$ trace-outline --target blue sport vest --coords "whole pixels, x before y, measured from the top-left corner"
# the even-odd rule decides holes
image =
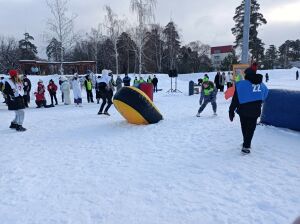
[[[267,97],[268,93],[268,89],[265,84],[261,83],[262,84],[253,84],[249,81],[247,80],[243,80],[237,83],[236,84],[236,89],[238,96],[239,103],[242,104],[257,101],[264,101]]]

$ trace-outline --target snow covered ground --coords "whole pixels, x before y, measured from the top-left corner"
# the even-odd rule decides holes
[[[4,105],[0,105],[0,224],[7,224],[130,224],[214,224],[218,223],[235,224],[275,224],[292,223],[300,213],[300,133],[266,126],[258,126],[254,137],[252,154],[245,156],[240,155],[241,134],[238,115],[232,124],[228,118],[228,109],[230,102],[224,100],[222,93],[218,93],[218,116],[214,118],[210,104],[199,119],[195,117],[198,107],[199,95],[188,96],[188,81],[200,78],[203,74],[180,75],[178,85],[183,94],[167,94],[166,91],[170,88],[169,79],[166,75],[159,75],[159,87],[164,89],[155,95],[155,103],[165,118],[158,124],[146,126],[137,126],[126,123],[113,106],[110,110],[112,117],[97,116],[99,105],[84,103],[82,108],[60,105],[54,108],[44,109],[36,109],[33,101],[27,110],[24,125],[29,131],[18,133],[8,128],[14,113],[8,111]],[[277,88],[300,89],[300,81],[295,81],[295,72],[291,70],[268,71],[270,77],[269,88]],[[39,77],[31,78],[35,84]],[[47,82],[50,77],[42,77]],[[209,74],[212,80],[214,74]]]

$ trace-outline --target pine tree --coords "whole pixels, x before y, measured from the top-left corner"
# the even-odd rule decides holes
[[[20,57],[22,59],[31,60],[36,59],[36,55],[38,52],[37,53],[37,48],[31,41],[35,40],[34,39],[32,35],[31,37],[30,34],[26,32],[24,35],[24,39],[23,39],[19,41]]]
[[[278,52],[275,46],[276,45],[270,45],[268,49],[266,51],[264,61],[264,68],[267,69],[274,69],[275,65],[277,64],[278,58]]]
[[[259,11],[260,9],[260,5],[257,0],[251,0],[250,26],[249,41],[249,49],[252,56],[252,60],[258,60],[256,61],[262,60],[263,56],[264,48],[264,44],[260,38],[258,38],[258,27],[262,25],[267,23],[267,21],[264,17]],[[234,22],[236,23],[234,28],[232,28],[232,32],[236,39],[235,42],[235,47],[242,47],[243,32],[244,20],[244,12],[245,0],[242,0],[242,1],[241,5],[236,8],[235,16],[233,18]]]
[[[221,65],[220,69],[224,71],[232,71],[233,67],[233,64],[238,64],[238,59],[235,53],[235,51],[233,51],[232,54],[230,54],[226,57],[224,59],[221,63]]]
[[[58,62],[60,60],[61,56],[60,57],[61,51],[61,47],[62,47],[60,42],[58,42],[56,38],[52,38],[52,39],[46,49],[46,53],[48,57],[49,62],[50,61],[54,61]]]
[[[280,66],[284,68],[288,68],[289,66],[289,62],[291,59],[291,42],[293,41],[288,40],[278,48],[279,54],[279,60]]]
[[[163,29],[160,25],[156,24],[154,24],[151,29],[147,34],[147,40],[144,47],[145,67],[146,71],[157,72],[161,72],[162,70],[163,50],[164,45],[163,36]]]
[[[135,72],[135,67],[136,67],[135,63],[136,61],[136,46],[134,42],[131,38],[129,34],[125,32],[123,32],[118,39],[117,48],[118,48],[119,58],[120,72],[122,73],[126,73]]]
[[[163,33],[165,37],[165,46],[164,55],[166,55],[166,62],[164,63],[166,67],[164,69],[165,72],[169,72],[169,70],[178,68],[177,67],[177,59],[179,54],[180,48],[180,40],[178,32],[174,23],[173,21],[169,22],[163,31]]]

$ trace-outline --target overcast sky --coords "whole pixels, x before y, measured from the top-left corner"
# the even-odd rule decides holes
[[[156,22],[164,26],[172,19],[177,25],[180,32],[182,42],[185,44],[195,40],[199,40],[204,43],[213,46],[228,45],[233,44],[234,38],[231,32],[231,28],[235,25],[232,19],[236,8],[241,2],[241,0],[159,0],[155,12]],[[51,17],[50,12],[44,0],[0,0],[0,35],[5,36],[12,36],[18,39],[23,38],[22,34],[26,31],[35,37],[35,42],[41,52],[40,55],[44,56],[45,47],[47,43],[43,42],[43,34],[47,29],[46,23],[47,18]],[[300,38],[300,0],[258,0],[261,5],[261,12],[267,20],[269,24],[262,26],[259,30],[259,35],[266,45],[274,44],[278,46],[288,39],[294,40]],[[69,11],[78,16],[75,22],[75,31],[79,32],[83,35],[98,24],[103,21],[105,13],[103,9],[103,5],[110,5],[113,10],[121,17],[127,18],[130,23],[134,24],[136,18],[129,9],[130,0],[69,0]]]

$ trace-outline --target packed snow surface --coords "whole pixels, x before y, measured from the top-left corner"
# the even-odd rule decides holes
[[[164,89],[154,95],[154,102],[164,116],[164,120],[155,125],[139,126],[128,124],[114,108],[110,108],[111,117],[97,115],[99,105],[86,103],[85,97],[83,107],[67,106],[62,105],[58,90],[59,107],[36,109],[34,100],[26,111],[24,126],[29,130],[21,134],[7,128],[14,115],[1,102],[0,111],[0,139],[1,143],[0,164],[0,224],[7,224],[173,224],[214,224],[218,223],[235,224],[281,224],[292,223],[300,213],[300,133],[266,126],[257,126],[250,155],[244,156],[240,154],[242,139],[238,115],[232,123],[228,120],[228,108],[231,101],[225,101],[223,94],[218,92],[218,116],[214,118],[211,105],[206,108],[200,118],[195,117],[199,106],[199,95],[188,96],[188,82],[203,77],[203,74],[189,74],[178,77],[178,87],[183,93],[165,93],[171,86],[167,75],[158,75],[159,81],[158,88]],[[270,77],[269,88],[280,88],[300,90],[300,80],[295,82],[295,70],[273,70],[268,72]],[[31,77],[34,92],[38,78],[43,80],[46,85],[51,77],[57,82],[57,76],[49,77]],[[210,79],[214,79],[214,73],[209,73]]]

